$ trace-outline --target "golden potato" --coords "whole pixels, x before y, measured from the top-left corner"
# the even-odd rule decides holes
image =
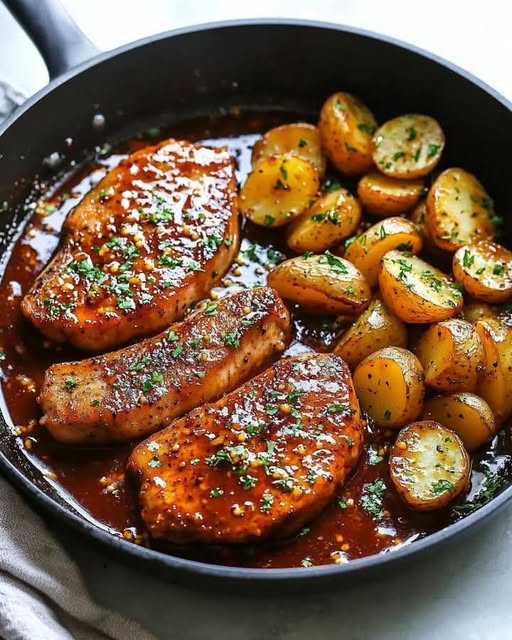
[[[417,357],[408,350],[397,347],[386,347],[375,352],[368,356],[356,367],[353,376],[355,390],[361,406],[370,416],[378,427],[385,428],[399,428],[417,418],[422,411],[425,392],[423,368]]]
[[[483,349],[480,337],[471,323],[460,319],[453,318],[433,325],[423,333],[416,346],[415,352],[425,371],[425,384],[437,390],[448,392],[463,391],[473,391],[476,386],[479,373],[483,360]]]
[[[370,213],[381,217],[394,216],[410,210],[417,204],[423,192],[424,184],[422,180],[402,180],[383,175],[377,172],[371,172],[360,179],[357,189],[358,195],[364,208]]]
[[[370,305],[355,321],[353,325],[345,332],[334,348],[334,352],[347,362],[351,368],[355,367],[367,356],[382,348],[390,346],[405,347],[407,343],[407,330],[405,324],[390,312],[379,299],[375,299]]]
[[[296,257],[282,262],[269,273],[268,284],[276,289],[283,298],[293,302],[313,313],[340,314],[355,315],[361,313],[370,303],[370,289],[364,277],[356,267],[342,258],[336,257],[327,250],[326,254]]]
[[[401,498],[413,509],[424,511],[439,509],[446,506],[469,486],[471,463],[467,453],[458,435],[437,422],[428,420],[413,423],[401,430],[392,449],[389,462],[391,478]]]
[[[483,240],[476,243],[467,245],[458,249],[453,257],[453,271],[455,279],[462,284],[468,293],[478,300],[493,303],[503,303],[512,299],[512,252],[500,245],[489,240]]]
[[[317,170],[319,177],[324,178],[326,167],[326,159],[321,146],[320,134],[318,128],[311,124],[299,122],[278,126],[266,132],[254,145],[252,153],[252,167],[256,167],[261,161],[273,156],[295,155],[311,163]]]
[[[476,321],[475,327],[481,339],[484,353],[483,366],[476,387],[476,393],[488,403],[494,414],[496,422],[500,424],[512,414],[512,329],[501,322],[496,318],[486,318]]]
[[[463,300],[462,294],[457,285],[450,281],[445,274],[419,258],[415,256],[410,256],[399,251],[390,251],[382,259],[381,269],[379,275],[379,286],[384,303],[401,319],[405,322],[414,323],[430,323],[445,320],[458,314],[462,308]]]
[[[308,251],[317,252],[322,252],[341,242],[356,231],[361,219],[361,208],[359,202],[345,189],[336,189],[317,199],[307,211],[291,223],[287,229],[286,241],[289,247],[298,253],[303,253]]]
[[[433,420],[454,431],[461,439],[466,449],[471,452],[477,449],[483,444],[489,441],[496,434],[496,425],[492,411],[487,402],[478,396],[471,393],[464,392],[445,396],[435,396],[426,401],[422,416],[422,420]]]
[[[373,157],[376,166],[382,173],[395,178],[415,179],[426,175],[439,163],[445,142],[444,133],[436,120],[430,116],[418,114],[407,114],[388,121],[379,127],[375,133],[372,141]]]
[[[405,218],[397,217],[390,217],[378,222],[356,238],[346,249],[344,257],[354,263],[365,276],[371,287],[377,285],[382,258],[385,254],[394,249],[415,254],[420,252],[422,248],[422,240],[413,223]]]
[[[330,96],[325,102],[320,112],[319,129],[323,147],[327,156],[337,170],[347,175],[360,175],[370,170],[373,165],[371,150],[372,137],[377,125],[375,118],[369,109],[356,97],[348,93],[339,92]]]
[[[433,259],[434,261],[448,264],[451,259],[451,254],[440,249],[434,242],[431,236],[426,223],[426,216],[427,212],[426,207],[426,200],[422,200],[413,210],[409,216],[409,218],[415,225],[416,229],[422,240],[423,245],[422,256],[426,259]]]
[[[469,322],[473,323],[480,319],[490,317],[495,317],[498,312],[496,308],[488,304],[480,302],[470,302],[465,304],[463,309],[461,313],[461,317]]]
[[[254,223],[261,226],[274,227],[282,226],[301,214],[307,208],[319,189],[319,178],[316,169],[308,161],[292,156],[274,156],[260,162],[256,168],[250,173],[240,191],[239,201],[241,212]]]
[[[436,245],[445,250],[453,252],[464,245],[483,239],[492,239],[496,233],[493,223],[493,210],[492,201],[476,177],[462,169],[456,168],[451,168],[442,172],[435,180],[430,189],[427,198],[427,211],[426,222],[431,236]]]

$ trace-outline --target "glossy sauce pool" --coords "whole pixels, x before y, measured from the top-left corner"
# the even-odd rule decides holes
[[[326,510],[292,539],[257,545],[201,547],[180,547],[152,543],[145,534],[138,515],[136,492],[124,476],[125,463],[132,446],[92,447],[72,447],[54,442],[37,423],[41,413],[36,400],[45,370],[52,363],[84,358],[87,354],[48,342],[21,316],[20,300],[56,248],[63,219],[93,185],[128,152],[171,136],[217,145],[227,144],[238,161],[238,180],[243,180],[250,167],[250,152],[258,134],[293,117],[255,115],[231,116],[185,124],[164,132],[151,130],[137,139],[116,148],[115,154],[107,144],[99,150],[95,158],[48,192],[44,201],[27,205],[27,223],[15,244],[0,286],[0,351],[3,393],[21,450],[37,466],[44,468],[47,481],[58,486],[65,499],[81,511],[83,516],[114,535],[176,555],[213,563],[252,567],[293,567],[345,562],[351,559],[391,551],[448,525],[487,501],[508,482],[512,473],[512,447],[509,428],[503,429],[489,446],[474,457],[471,489],[457,506],[428,514],[410,511],[398,498],[388,475],[387,450],[394,435],[367,428],[365,452],[353,476]],[[244,222],[240,254],[220,287],[213,290],[212,296],[220,296],[243,287],[265,284],[268,270],[288,255],[281,230],[262,230]],[[312,350],[324,352],[332,348],[341,327],[334,318],[304,316],[291,306],[295,337],[286,354]]]

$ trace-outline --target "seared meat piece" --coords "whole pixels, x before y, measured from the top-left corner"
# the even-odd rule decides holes
[[[140,483],[140,501],[143,519],[151,537],[179,543],[241,543],[288,535],[296,531],[323,509],[354,467],[362,449],[363,433],[359,409],[348,367],[340,357],[329,354],[307,354],[281,360],[272,367],[214,404],[202,406],[137,446],[131,454],[128,467]]]
[[[104,350],[123,343],[135,337],[157,332],[183,316],[190,305],[203,298],[228,269],[237,250],[239,233],[235,186],[235,170],[233,161],[226,149],[211,149],[172,139],[134,153],[109,172],[101,182],[86,195],[65,221],[62,240],[57,253],[22,301],[22,311],[46,336],[57,341],[68,341],[79,348],[94,351]]]
[[[218,398],[252,376],[285,348],[290,328],[289,314],[276,292],[269,288],[259,288],[235,293],[215,303],[206,301],[204,307],[157,336],[120,350],[81,361],[53,365],[47,370],[39,400],[44,415],[41,422],[58,441],[73,443],[101,443],[138,439],[168,424],[171,420],[204,403]]]

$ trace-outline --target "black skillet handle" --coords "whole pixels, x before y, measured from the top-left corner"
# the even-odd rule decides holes
[[[3,0],[5,5],[37,47],[45,62],[51,79],[52,79],[82,62],[97,55],[99,51],[95,46],[81,31],[58,0]]]

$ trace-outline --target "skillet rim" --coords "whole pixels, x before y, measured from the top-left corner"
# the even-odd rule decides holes
[[[104,530],[55,501],[14,466],[0,449],[0,468],[10,482],[34,503],[41,505],[48,515],[55,515],[61,522],[100,545],[105,551],[110,548],[147,566],[158,565],[182,575],[201,576],[241,582],[284,583],[308,580],[342,579],[348,575],[359,574],[365,570],[386,567],[390,564],[429,550],[467,531],[501,509],[512,497],[512,485],[475,512],[436,532],[392,551],[356,559],[342,565],[331,564],[305,568],[296,567],[282,568],[254,568],[226,566],[186,559],[139,546],[119,538]],[[2,135],[23,115],[60,85],[103,62],[122,54],[158,41],[198,32],[256,26],[302,27],[336,31],[386,43],[428,59],[460,76],[486,93],[512,113],[512,102],[488,84],[461,67],[419,47],[392,37],[351,26],[322,21],[287,18],[255,18],[219,21],[187,26],[146,37],[99,54],[62,74],[25,101],[18,109],[0,125],[0,148]]]

